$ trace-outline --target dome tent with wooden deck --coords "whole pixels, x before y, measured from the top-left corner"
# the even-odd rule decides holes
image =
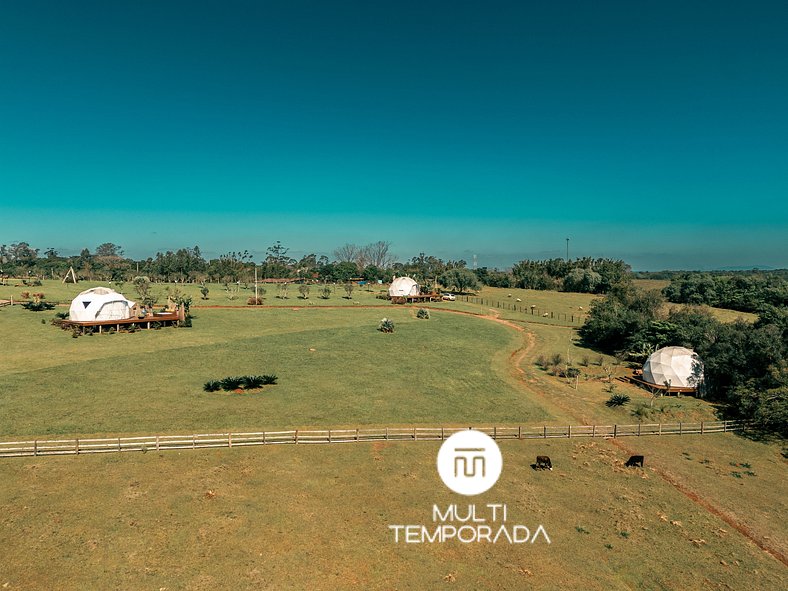
[[[96,330],[100,333],[112,329],[119,331],[123,329],[154,328],[170,325],[177,325],[185,321],[185,311],[183,306],[176,306],[170,303],[164,311],[158,312],[140,306],[114,290],[104,287],[95,287],[82,292],[73,299],[69,311],[69,318],[57,323],[64,329],[70,329],[81,335]]]
[[[688,393],[695,394],[702,390],[703,384],[703,364],[698,355],[693,351],[684,347],[671,346],[659,349],[649,356],[640,372],[631,378],[633,382],[643,386],[653,393]]]

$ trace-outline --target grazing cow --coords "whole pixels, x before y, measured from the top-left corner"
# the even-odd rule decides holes
[[[625,465],[627,467],[634,467],[638,466],[642,468],[644,464],[644,455],[632,455],[628,460]]]
[[[547,456],[540,456],[542,455],[536,457],[536,469],[543,469],[548,468],[546,469],[552,470],[552,464],[550,458]]]

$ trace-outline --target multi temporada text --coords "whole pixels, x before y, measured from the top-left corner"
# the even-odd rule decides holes
[[[441,543],[455,541],[462,543],[505,543],[514,544],[535,543],[538,539],[550,545],[551,541],[543,525],[538,525],[534,531],[524,525],[508,523],[508,512],[505,504],[487,504],[480,510],[472,504],[461,510],[457,505],[450,505],[444,512],[435,504],[432,510],[432,524],[428,525],[409,524],[388,526],[393,533],[395,543],[417,544],[424,543]]]

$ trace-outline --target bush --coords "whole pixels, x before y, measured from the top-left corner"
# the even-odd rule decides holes
[[[543,354],[542,354],[538,356],[536,360],[536,364],[543,369],[547,368],[549,364],[547,357]]]
[[[30,311],[34,311],[35,312],[51,310],[55,308],[55,304],[43,301],[42,299],[37,301],[31,301],[22,303],[22,307]]]
[[[606,406],[611,407],[615,407],[622,406],[630,402],[630,396],[623,394],[614,394],[605,402]]]
[[[387,318],[383,318],[380,322],[379,327],[378,325],[378,330],[385,333],[394,333],[394,325],[393,321]]]
[[[235,390],[240,388],[242,384],[242,377],[226,377],[220,381],[221,388],[225,391],[230,391]]]
[[[298,290],[301,295],[302,299],[308,299],[310,292],[310,286],[307,284],[301,284],[298,289]]]
[[[219,380],[210,380],[204,384],[203,389],[207,392],[214,392],[219,390],[232,391],[240,389],[249,390],[259,389],[266,385],[271,385],[276,384],[278,379],[276,375],[270,374],[266,375],[231,376]]]
[[[430,319],[430,315],[429,310],[428,310],[424,308],[420,308],[415,316],[419,319]]]
[[[241,384],[244,389],[254,389],[261,388],[264,384],[263,376],[242,376],[241,379]]]
[[[329,299],[332,293],[331,287],[330,287],[326,285],[320,291],[320,297],[323,299]]]
[[[67,312],[59,312],[55,313],[55,318],[58,319],[64,319],[62,320],[68,319],[69,315],[69,313]]]
[[[247,301],[247,305],[258,305],[258,306],[263,304],[263,298],[259,297],[257,297],[251,296],[253,297],[249,297]]]
[[[128,330],[129,333],[135,333],[138,329],[138,327],[136,323],[133,323],[129,325],[127,330]]]
[[[563,358],[561,354],[560,353],[556,353],[552,355],[551,360],[551,364],[554,365],[559,365],[563,362]]]

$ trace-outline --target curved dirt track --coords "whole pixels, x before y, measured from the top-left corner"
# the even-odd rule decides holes
[[[661,478],[694,503],[710,513],[721,519],[771,557],[788,567],[788,558],[778,549],[769,544],[762,536],[754,532],[735,515],[716,506],[693,490],[674,475],[657,464],[653,469]],[[530,393],[535,391],[528,386],[525,373],[520,364],[535,344],[534,334],[529,332],[524,337],[529,341],[524,346],[514,351],[510,357],[510,362],[514,365],[513,374],[518,376],[523,386],[527,388]],[[518,326],[497,317],[497,313],[492,310],[493,316],[477,315],[478,317],[495,321],[514,328],[520,331],[524,331],[523,327]],[[635,453],[620,440],[615,438],[607,438],[612,444],[629,455]],[[570,410],[562,407],[564,411],[577,418]]]

